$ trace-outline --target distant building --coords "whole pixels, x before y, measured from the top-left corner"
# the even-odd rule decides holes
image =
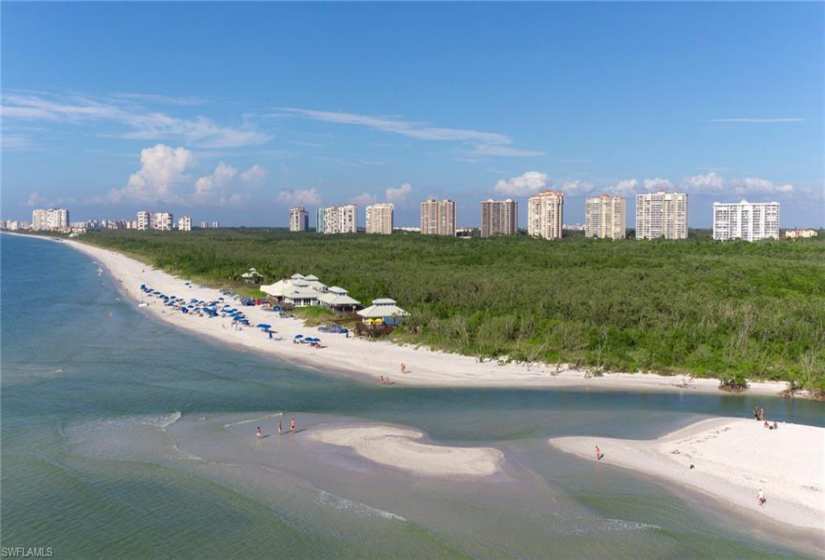
[[[481,202],[481,237],[487,237],[499,235],[515,235],[518,229],[518,207],[517,202],[511,199],[503,200],[495,200],[489,199]]]
[[[786,230],[784,234],[785,238],[790,239],[812,238],[818,236],[818,231],[814,229],[790,229]]]
[[[48,209],[35,209],[32,213],[32,230],[37,231],[68,231],[70,227],[69,216],[69,210],[62,208],[52,208]]]
[[[585,224],[577,224],[573,223],[575,224],[563,224],[563,230],[572,231],[585,231]]]
[[[636,239],[656,239],[661,238],[673,240],[686,239],[688,234],[688,197],[687,193],[667,192],[648,193],[636,195]]]
[[[201,221],[200,224],[200,228],[203,229],[208,229],[208,222],[206,221]]]
[[[420,204],[420,229],[422,234],[429,235],[436,235],[455,236],[456,228],[456,211],[455,202],[451,200],[442,200],[428,199]]]
[[[335,206],[324,208],[323,219],[323,234],[357,233],[357,207],[354,205],[345,205],[343,206]]]
[[[420,233],[421,231],[420,227],[400,226],[396,227],[394,227],[393,230],[398,232],[413,233]]]
[[[191,231],[192,227],[192,222],[190,216],[181,216],[178,220],[178,230],[187,232]]]
[[[739,239],[747,241],[755,241],[765,239],[779,239],[779,228],[780,206],[778,202],[750,203],[744,200],[738,203],[722,203],[714,202],[713,207],[713,239],[718,240],[728,240]]]
[[[318,233],[324,233],[325,229],[325,216],[326,208],[320,207],[316,209],[316,224],[315,231]]]
[[[211,228],[216,229],[220,228],[220,224],[219,221],[215,220],[216,221],[212,221],[210,225]]]
[[[294,232],[303,232],[308,230],[309,226],[309,213],[302,207],[298,207],[294,208],[291,208],[289,212],[289,231]]]
[[[587,198],[585,208],[585,236],[608,239],[624,239],[626,235],[626,203],[624,197],[613,196],[605,194],[599,196]]]
[[[393,230],[394,206],[392,203],[378,203],[366,207],[366,233],[371,234],[391,234]]]
[[[136,217],[137,225],[136,229],[141,231],[145,231],[151,229],[151,220],[152,216],[150,212],[146,211],[138,211]]]
[[[168,212],[154,212],[151,217],[151,229],[158,231],[172,231],[174,226],[174,221],[173,214]]]
[[[564,192],[548,190],[537,194],[528,199],[528,232],[530,236],[548,239],[562,239],[563,231],[562,227],[563,223]]]

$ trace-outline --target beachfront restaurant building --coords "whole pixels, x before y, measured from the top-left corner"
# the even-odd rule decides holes
[[[397,306],[396,301],[390,298],[380,298],[372,301],[372,305],[357,312],[364,323],[372,325],[377,324],[383,324],[389,326],[394,326],[400,323],[409,313]]]

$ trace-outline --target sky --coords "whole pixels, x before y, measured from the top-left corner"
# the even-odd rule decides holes
[[[47,4],[1,2],[0,43],[2,156],[0,210],[4,219],[30,219],[32,207],[69,207],[73,219],[132,217],[141,209],[191,215],[193,222],[219,220],[222,225],[284,226],[291,206],[315,207],[346,203],[394,202],[397,225],[417,225],[419,201],[431,197],[456,199],[459,226],[479,225],[481,199],[510,197],[520,201],[521,225],[525,225],[526,197],[543,189],[566,192],[565,223],[582,223],[585,197],[610,192],[628,197],[628,216],[633,216],[634,194],[662,190],[688,191],[690,226],[709,227],[712,201],[780,201],[782,227],[825,226],[825,4],[418,3],[354,4],[197,3]]]

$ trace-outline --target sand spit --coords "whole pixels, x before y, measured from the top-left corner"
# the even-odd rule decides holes
[[[470,448],[436,445],[418,442],[424,435],[416,430],[385,425],[338,427],[314,431],[309,435],[310,439],[323,443],[350,448],[359,455],[374,462],[424,476],[464,476],[477,477],[493,475],[499,471],[503,462],[503,452],[493,448]]]
[[[825,538],[825,428],[782,423],[773,431],[754,419],[719,418],[701,421],[653,440],[629,440],[594,437],[566,437],[549,439],[549,443],[556,448],[595,462],[595,445],[604,455],[598,466],[619,466],[691,488],[712,496],[745,513],[762,516],[796,527],[819,529]],[[767,501],[760,506],[757,497],[761,488]]]

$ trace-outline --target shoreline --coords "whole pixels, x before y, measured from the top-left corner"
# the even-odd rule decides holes
[[[736,418],[712,418],[699,421],[652,440],[634,440],[586,436],[549,438],[548,445],[593,463],[595,468],[623,468],[710,496],[731,508],[735,513],[756,519],[761,517],[799,529],[818,532],[820,544],[825,533],[825,449],[825,428],[780,422],[777,430],[769,430],[756,420]],[[763,506],[758,503],[757,497],[760,490],[764,491],[767,501]],[[595,446],[599,447],[603,457],[598,463],[595,458]]]
[[[245,349],[256,351],[323,372],[335,370],[365,381],[377,382],[380,376],[390,379],[395,386],[502,388],[576,388],[609,391],[655,391],[710,394],[734,394],[778,397],[789,388],[789,383],[782,381],[754,381],[744,391],[733,393],[719,389],[719,380],[711,378],[692,378],[688,375],[669,376],[647,373],[607,373],[595,377],[586,370],[565,366],[558,370],[555,365],[539,363],[507,363],[499,365],[496,361],[385,341],[371,341],[355,337],[346,338],[342,335],[320,333],[316,327],[306,327],[300,319],[279,317],[256,306],[242,308],[252,324],[268,322],[283,340],[268,339],[266,335],[253,327],[238,331],[231,329],[229,319],[199,317],[183,314],[142,293],[139,288],[141,283],[178,297],[214,300],[221,296],[218,289],[186,284],[185,280],[117,252],[97,247],[76,240],[3,232],[9,234],[62,243],[86,255],[108,271],[120,289],[135,303],[145,303],[144,309],[155,317],[188,331]],[[295,334],[313,335],[322,339],[325,348],[319,349],[291,342]],[[400,373],[401,362],[407,364],[408,373]],[[808,397],[807,392],[798,392],[795,397]]]

